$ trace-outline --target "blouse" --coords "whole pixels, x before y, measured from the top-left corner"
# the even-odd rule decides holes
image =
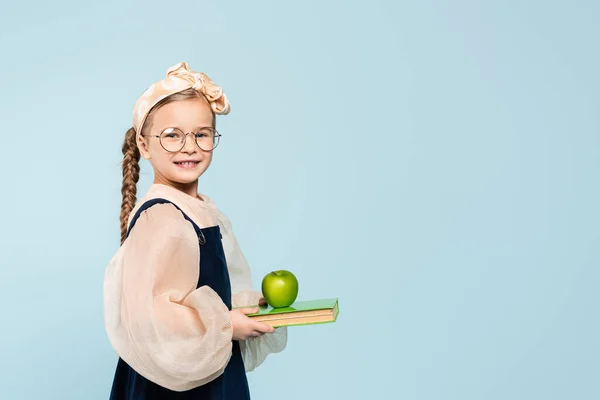
[[[192,226],[172,204],[157,204],[142,213],[127,238],[108,264],[105,275],[104,287],[105,326],[111,344],[119,356],[144,377],[168,389],[181,391],[205,384],[222,374],[231,356],[233,330],[228,309],[217,293],[208,286],[196,287],[202,269],[197,235]],[[218,209],[210,198],[200,194],[195,198],[167,185],[153,184],[130,214],[129,221],[144,202],[154,198],[162,198],[172,201],[201,228],[219,224],[231,285],[233,307],[256,306],[261,296],[260,292],[254,290],[248,263],[239,246],[228,218]],[[287,330],[284,326],[271,333],[239,342],[246,371],[252,371],[262,363],[269,354],[283,351],[287,342]]]

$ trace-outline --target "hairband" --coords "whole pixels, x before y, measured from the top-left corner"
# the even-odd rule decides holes
[[[201,72],[196,72],[192,71],[186,62],[181,62],[168,69],[166,78],[151,85],[140,97],[136,102],[133,113],[133,127],[136,131],[136,135],[140,135],[143,124],[153,106],[169,95],[180,92],[187,89],[192,88],[203,94],[209,102],[214,113],[220,115],[226,115],[230,112],[231,106],[226,96],[223,92],[222,88],[213,83],[208,76]]]

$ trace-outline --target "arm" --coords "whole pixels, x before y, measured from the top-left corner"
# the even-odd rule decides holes
[[[199,249],[197,236],[192,226],[175,207],[169,204],[158,204],[143,213],[136,223],[129,237],[110,262],[106,272],[104,292],[106,328],[110,341],[119,356],[143,376],[160,385],[175,391],[187,390],[206,383],[221,375],[231,356],[233,330],[229,311],[216,292],[206,286],[196,289],[198,279]]]
[[[223,236],[223,242],[232,288],[232,307],[257,306],[259,301],[263,293],[254,290],[249,266],[247,261],[241,250],[236,238],[233,233],[230,221],[224,214],[217,212],[220,226]],[[272,353],[278,353],[285,349],[287,342],[287,327],[275,329],[275,333],[268,333],[261,336],[240,342],[241,349],[246,371],[252,371],[264,362],[267,356]]]

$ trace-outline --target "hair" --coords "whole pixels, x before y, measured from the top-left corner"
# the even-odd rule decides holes
[[[121,211],[120,216],[121,240],[121,245],[125,241],[128,227],[128,218],[136,203],[137,185],[139,178],[140,166],[139,168],[140,153],[137,144],[137,136],[134,127],[127,129],[122,147],[123,160],[122,161],[122,174],[123,178],[121,191],[122,195]],[[141,128],[142,136],[151,127],[153,114],[163,106],[172,102],[199,99],[203,99],[208,101],[204,95],[194,89],[190,88],[166,97],[153,106]],[[212,112],[212,122],[213,128],[216,128],[216,114]]]

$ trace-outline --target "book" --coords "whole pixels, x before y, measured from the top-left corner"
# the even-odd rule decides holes
[[[297,301],[288,307],[276,308],[269,306],[262,306],[257,313],[249,314],[247,316],[257,321],[265,323],[275,327],[310,325],[316,324],[331,323],[336,321],[339,313],[339,306],[337,297],[328,299],[321,299],[301,301]]]

